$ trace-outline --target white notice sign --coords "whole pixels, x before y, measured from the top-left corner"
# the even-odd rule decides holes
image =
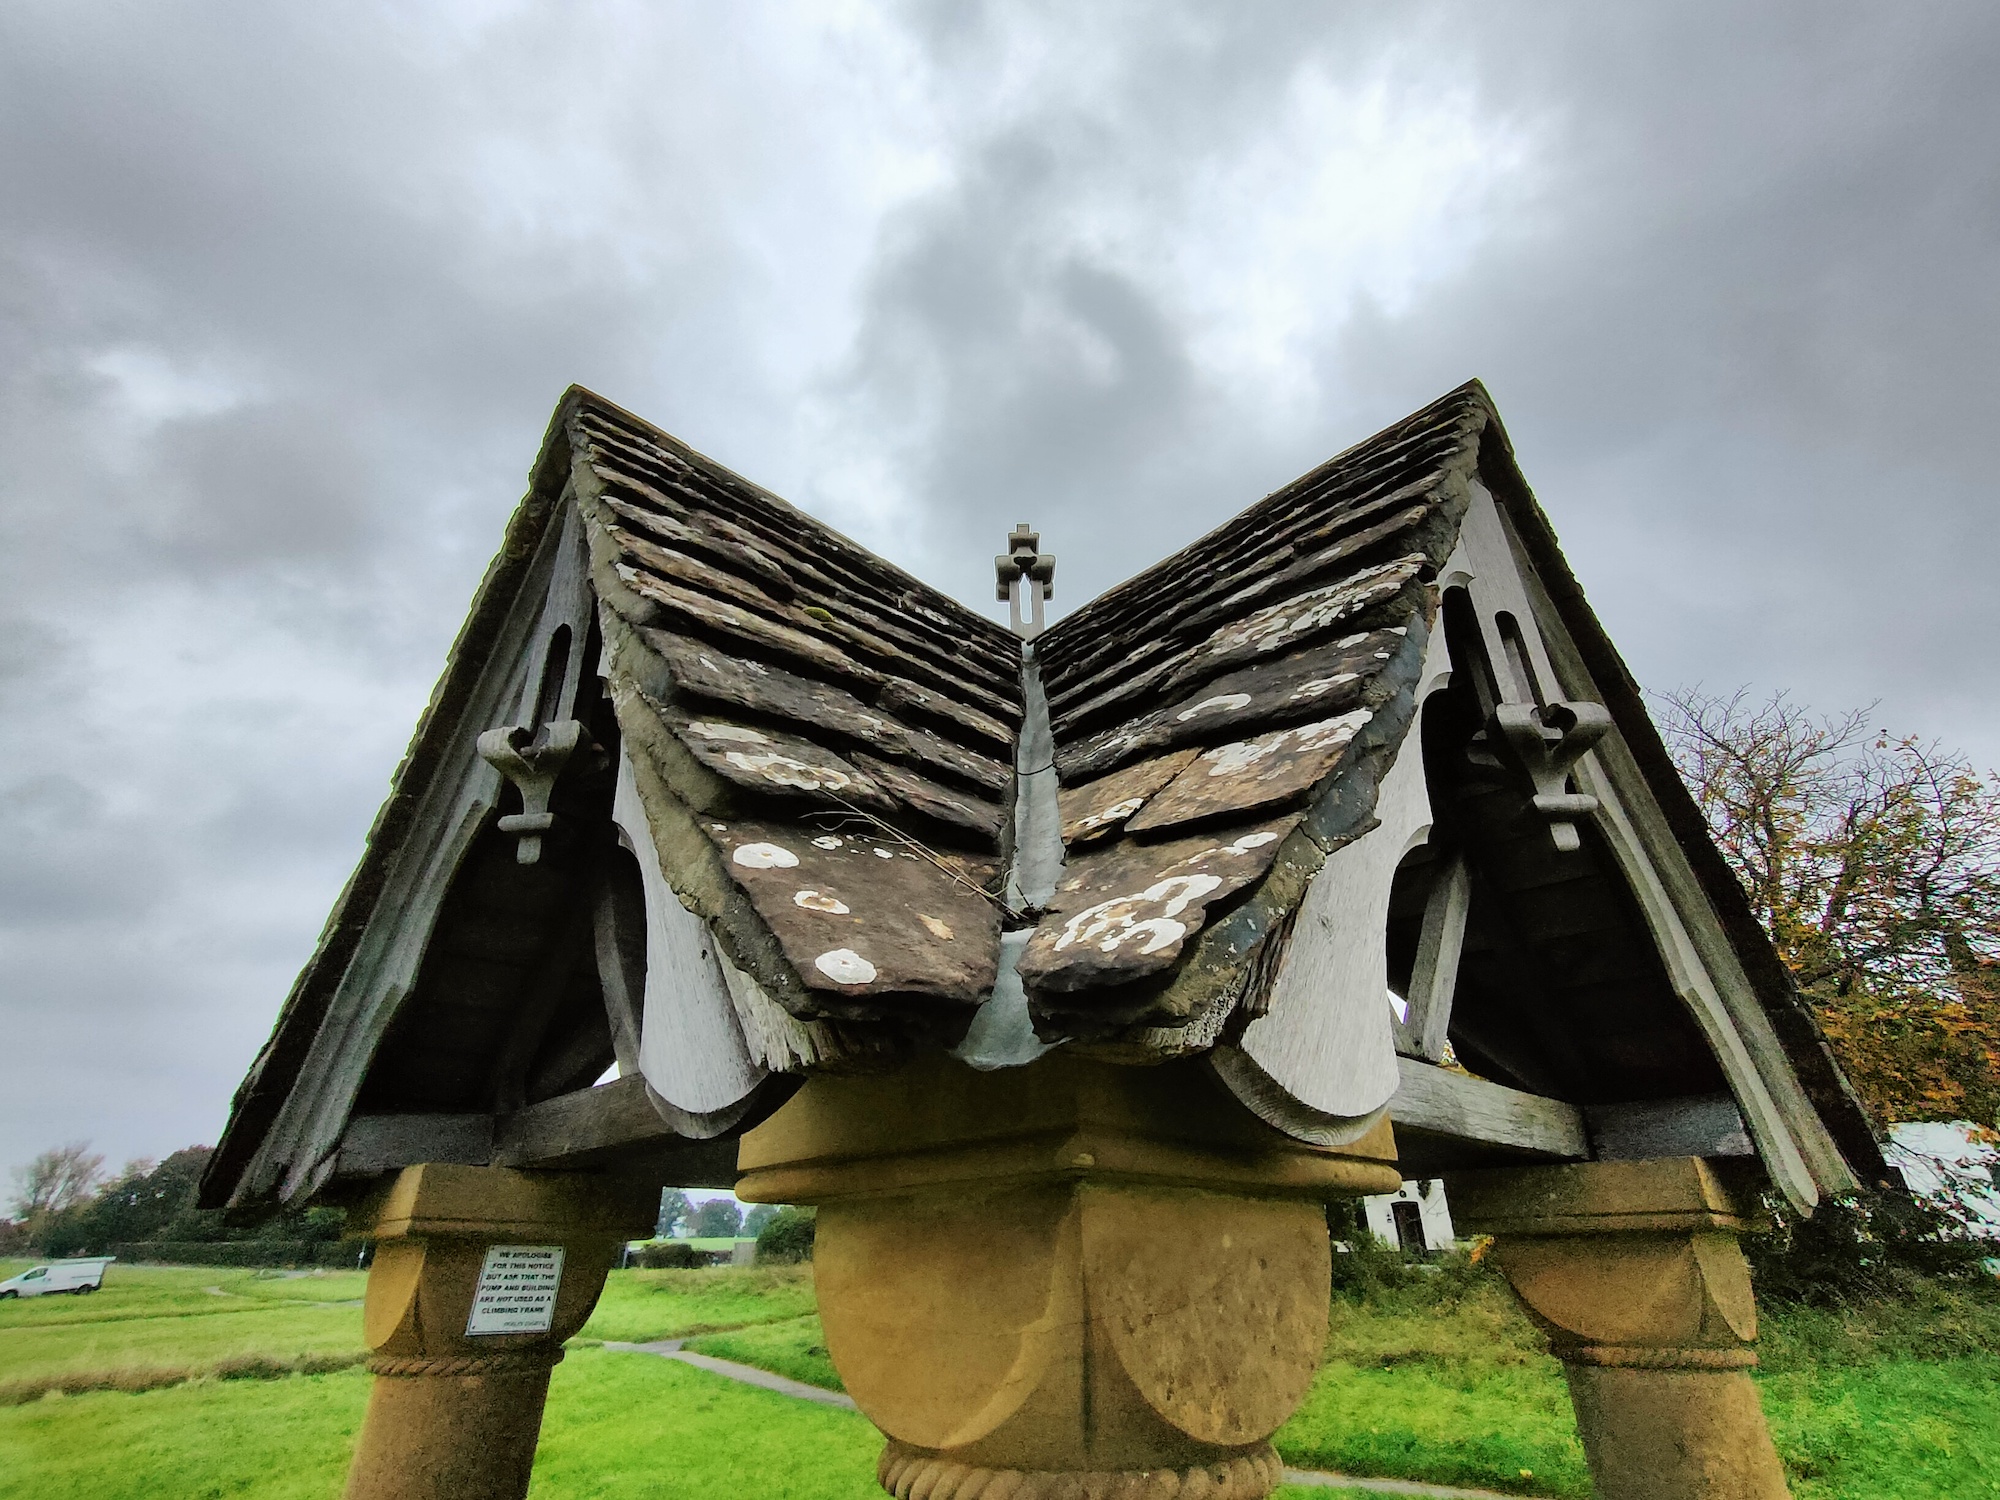
[[[491,1246],[485,1255],[466,1330],[467,1336],[550,1332],[562,1271],[564,1250],[557,1246]]]

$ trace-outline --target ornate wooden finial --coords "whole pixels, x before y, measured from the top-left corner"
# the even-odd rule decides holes
[[[997,598],[1010,604],[1010,625],[1016,635],[1032,640],[1044,630],[1043,604],[1053,593],[1052,583],[1056,561],[1054,555],[1040,552],[1040,534],[1023,521],[1008,536],[1009,552],[996,556]]]

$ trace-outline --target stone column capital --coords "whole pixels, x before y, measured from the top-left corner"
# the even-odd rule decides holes
[[[1748,1370],[1755,1362],[1756,1310],[1750,1275],[1736,1237],[1757,1220],[1752,1182],[1700,1158],[1679,1158],[1471,1172],[1446,1178],[1454,1219],[1465,1230],[1495,1236],[1488,1253],[1563,1363],[1597,1492],[1607,1500],[1784,1500],[1786,1486]]]
[[[1551,1341],[1552,1352],[1569,1364],[1700,1370],[1745,1368],[1755,1363],[1756,1310],[1748,1269],[1734,1237],[1755,1218],[1747,1192],[1699,1158],[1678,1158],[1477,1172],[1446,1179],[1456,1224],[1495,1237],[1489,1254]]]
[[[1298,1144],[1251,1115],[1200,1062],[1127,1067],[1061,1050],[1022,1067],[983,1073],[946,1058],[921,1058],[892,1073],[816,1077],[740,1143],[741,1197],[820,1204],[814,1270],[827,1347],[849,1393],[890,1440],[877,1476],[898,1499],[974,1492],[1023,1500],[1170,1496],[1257,1500],[1277,1486],[1283,1469],[1268,1439],[1304,1397],[1326,1339],[1330,1251],[1323,1199],[1393,1189],[1401,1183],[1388,1124],[1339,1149]]]
[[[406,1169],[376,1185],[350,1209],[345,1233],[377,1242],[363,1310],[363,1336],[375,1355],[369,1367],[377,1377],[346,1489],[347,1500],[519,1500],[526,1492],[551,1369],[562,1357],[562,1343],[586,1322],[626,1239],[652,1231],[659,1193],[653,1184],[603,1176],[428,1163]],[[518,1331],[475,1330],[471,1316],[492,1252],[508,1246],[555,1267],[553,1294]]]
[[[432,1163],[405,1168],[376,1184],[348,1209],[346,1237],[377,1240],[461,1236],[498,1241],[533,1238],[562,1239],[609,1236],[621,1240],[650,1234],[657,1221],[659,1186],[649,1181],[607,1175]]]
[[[1453,1173],[1445,1178],[1454,1224],[1473,1233],[1502,1237],[1581,1234],[1685,1232],[1699,1230],[1738,1231],[1755,1227],[1760,1217],[1754,1185],[1742,1171],[1730,1170],[1703,1158],[1685,1157],[1634,1161],[1586,1162]]]

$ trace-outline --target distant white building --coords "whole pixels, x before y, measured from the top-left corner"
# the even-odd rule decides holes
[[[1912,1192],[1932,1200],[1964,1220],[1972,1233],[2000,1241],[2000,1194],[1995,1191],[1994,1164],[2000,1157],[2000,1147],[1978,1137],[1992,1133],[1963,1121],[1892,1124],[1885,1158],[1900,1169]]]
[[[1361,1203],[1367,1227],[1382,1243],[1411,1252],[1433,1251],[1451,1248],[1455,1243],[1455,1234],[1441,1179],[1404,1182],[1398,1193],[1365,1197]]]

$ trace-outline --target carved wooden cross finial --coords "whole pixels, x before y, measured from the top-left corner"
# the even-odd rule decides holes
[[[1053,554],[1040,553],[1040,534],[1023,521],[1008,536],[1009,552],[996,556],[997,598],[1010,604],[1010,624],[1013,631],[1024,639],[1033,639],[1044,630],[1043,602],[1052,596],[1052,583],[1056,562]]]

